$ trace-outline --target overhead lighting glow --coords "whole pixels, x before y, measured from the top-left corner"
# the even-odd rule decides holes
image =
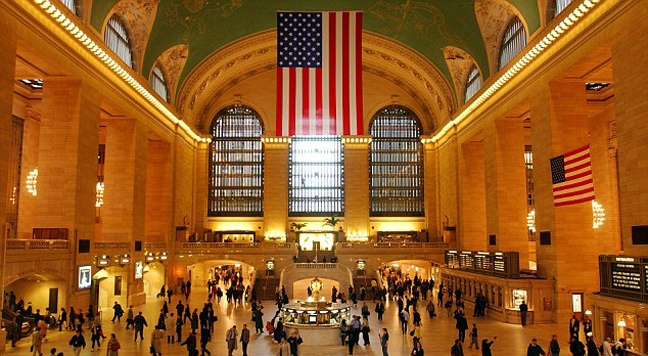
[[[602,205],[594,200],[592,200],[593,225],[593,228],[596,229],[603,225],[605,220],[605,211]]]
[[[38,195],[37,194],[37,188],[38,172],[38,168],[36,168],[30,172],[29,173],[26,179],[26,186],[28,193],[32,194],[34,196]]]

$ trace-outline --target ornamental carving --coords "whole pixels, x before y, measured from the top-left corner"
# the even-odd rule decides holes
[[[455,47],[450,46],[443,48],[444,56],[452,77],[455,89],[456,96],[459,103],[462,103],[466,100],[464,99],[468,75],[474,63],[476,65],[474,60],[465,50]]]
[[[114,6],[113,11],[121,16],[128,28],[136,55],[135,57],[139,64],[143,57],[153,23],[159,0],[122,0]]]
[[[490,73],[495,73],[498,69],[498,61],[500,49],[501,39],[509,22],[517,15],[523,20],[515,7],[506,1],[502,0],[475,0],[475,13],[482,35],[489,61],[490,69]]]
[[[163,52],[158,59],[158,61],[165,73],[168,87],[170,90],[170,97],[174,97],[180,76],[185,65],[188,54],[188,46],[183,44],[172,47]]]

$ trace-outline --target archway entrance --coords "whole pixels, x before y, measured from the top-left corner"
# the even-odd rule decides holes
[[[13,292],[16,297],[16,302],[23,300],[25,309],[31,306],[33,314],[40,310],[40,314],[45,315],[47,310],[50,310],[52,314],[57,314],[60,309],[66,306],[66,298],[67,284],[64,278],[54,274],[42,273],[35,273],[21,278],[7,285],[5,288],[6,293]]]
[[[187,276],[192,284],[192,289],[196,287],[202,288],[206,288],[208,281],[218,279],[221,286],[224,286],[223,279],[234,276],[242,278],[243,285],[245,286],[249,285],[251,280],[255,279],[255,268],[251,265],[240,261],[232,260],[212,260],[208,261],[203,261],[187,266]]]
[[[162,263],[158,262],[153,262],[146,265],[143,270],[144,273],[143,278],[144,287],[144,292],[147,297],[156,297],[160,292],[162,287],[165,283],[165,267]]]
[[[308,288],[313,278],[305,278],[293,282],[292,288],[293,294],[293,299],[301,301],[305,301],[309,297],[308,292]],[[340,292],[340,285],[339,281],[332,279],[326,278],[322,278],[318,277],[322,282],[321,296],[325,297],[327,301],[330,301],[332,293],[331,293],[333,286]]]
[[[102,312],[109,311],[113,306],[115,302],[121,304],[123,309],[127,310],[128,294],[127,288],[128,278],[127,270],[122,267],[112,266],[99,270],[93,277],[93,283],[91,303],[96,303],[98,310]]]

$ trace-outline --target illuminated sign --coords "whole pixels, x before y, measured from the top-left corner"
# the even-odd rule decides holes
[[[141,279],[143,276],[143,263],[140,261],[139,261],[135,263],[135,273],[134,278],[137,279]]]
[[[78,276],[78,289],[87,289],[91,287],[92,267],[90,266],[81,266],[79,267]]]

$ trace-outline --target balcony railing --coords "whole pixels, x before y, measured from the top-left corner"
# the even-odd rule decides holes
[[[235,251],[245,253],[261,253],[268,254],[275,253],[292,254],[296,252],[296,248],[294,243],[283,243],[265,242],[243,243],[219,242],[176,242],[176,251],[182,251],[194,253],[199,253],[202,251],[211,251],[215,252],[220,251]]]
[[[52,240],[30,239],[7,239],[6,242],[6,250],[57,250],[59,251],[68,250],[69,246],[69,242],[66,240]]]
[[[124,249],[130,249],[130,242],[95,242],[94,245],[95,250],[105,250]]]
[[[448,243],[440,242],[371,242],[339,242],[337,245],[338,249],[369,249],[373,250],[375,249],[379,250],[386,249],[396,249],[400,248],[407,249],[445,249],[449,247]]]

